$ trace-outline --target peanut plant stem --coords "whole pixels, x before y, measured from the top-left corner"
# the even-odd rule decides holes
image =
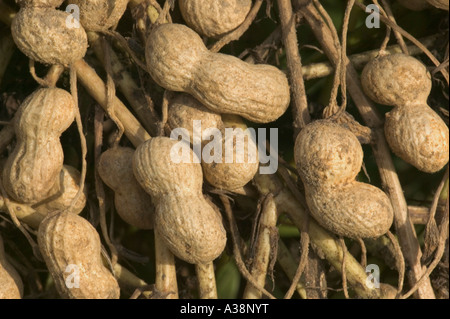
[[[138,118],[142,124],[151,135],[156,136],[157,134],[157,124],[159,121],[158,117],[152,105],[148,105],[147,101],[142,90],[138,86],[131,76],[129,72],[127,72],[116,53],[111,49],[109,49],[112,75],[116,84],[127,100],[135,112]],[[88,37],[91,48],[92,47],[97,58],[104,64],[104,54],[100,39],[100,35],[98,33],[88,32]]]
[[[72,65],[76,70],[78,78],[81,83],[92,97],[107,111],[108,107],[107,102],[107,98],[106,85],[91,67],[83,60],[79,60]],[[117,97],[113,97],[113,102],[117,117],[122,124],[125,130],[125,134],[136,147],[145,141],[151,138],[151,137],[135,117]]]
[[[278,242],[278,246],[277,261],[285,273],[289,280],[293,280],[296,273],[297,268],[296,263],[294,259],[286,246],[281,239]],[[303,285],[300,280],[296,285],[295,289],[302,299],[307,299],[307,294]]]
[[[250,272],[253,277],[258,284],[263,287],[265,286],[268,268],[272,250],[274,250],[274,234],[276,234],[276,225],[278,216],[276,206],[272,195],[270,193],[265,201],[263,210],[261,214],[255,252]],[[253,286],[250,282],[247,282],[242,299],[261,299],[262,295],[261,291]]]
[[[382,118],[373,105],[364,94],[359,80],[359,76],[349,60],[346,60],[348,91],[367,125],[373,130],[373,142],[372,146],[384,188],[391,201],[394,211],[394,217],[397,234],[403,253],[410,268],[408,272],[408,277],[412,287],[422,276],[424,269],[421,265],[420,260],[422,254],[419,245],[414,229],[407,212],[407,205],[399,179],[395,169],[387,142],[384,135]],[[311,3],[300,7],[300,10],[312,29],[315,35],[329,59],[333,64],[337,64],[337,60],[339,55],[334,44],[331,32],[326,26],[322,18],[319,13]],[[435,298],[430,280],[425,280],[418,291],[419,298],[431,299]]]
[[[286,52],[288,71],[289,69],[289,76],[293,98],[293,115],[294,121],[293,125],[295,138],[302,128],[306,126],[311,120],[309,112],[304,83],[303,76],[301,58],[299,52],[299,48],[297,40],[296,25],[295,21],[297,17],[293,14],[291,0],[278,0],[278,4],[282,29],[282,36],[284,45]]]
[[[165,294],[167,294],[167,299],[178,299],[178,289],[176,275],[175,264],[175,260],[173,255],[161,239],[160,235],[158,233],[156,229],[154,233],[155,237],[155,254],[156,272],[155,285],[158,292]]]
[[[114,273],[122,290],[126,290],[131,295],[135,289],[147,287],[149,285],[145,281],[139,278],[132,273],[127,269],[118,263],[115,263],[114,268],[113,266]],[[152,294],[148,292],[142,293],[148,297]]]
[[[217,292],[216,281],[215,277],[214,266],[213,261],[205,264],[196,264],[195,266],[196,274],[198,279],[199,289],[199,299],[218,299]]]

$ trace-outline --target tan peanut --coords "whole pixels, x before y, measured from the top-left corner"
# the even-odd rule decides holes
[[[202,154],[202,166],[205,179],[213,186],[219,189],[232,190],[242,187],[252,180],[257,171],[259,166],[257,148],[255,142],[246,131],[247,127],[240,117],[233,115],[223,115],[224,123],[221,116],[212,112],[205,108],[195,99],[189,95],[185,94],[179,94],[172,99],[169,106],[168,124],[171,129],[183,128],[187,130],[192,144],[200,144],[207,147],[209,152]],[[228,160],[225,147],[229,143],[233,151],[232,157]],[[208,133],[208,129],[216,129],[216,135],[210,136],[202,136]],[[230,132],[226,134],[226,128],[235,130],[236,136]],[[254,157],[249,156],[248,150],[252,146]],[[242,141],[243,149],[237,148],[238,140]],[[216,150],[221,152],[217,158],[214,158]],[[195,136],[194,133],[194,122],[199,126],[195,128]],[[212,158],[204,160],[210,154]],[[194,142],[194,136],[199,139]],[[238,131],[234,129],[241,129],[242,131]],[[202,153],[202,148],[198,150]]]
[[[383,191],[371,185],[355,181],[356,177],[360,171],[363,159],[363,150],[358,140],[354,134],[339,125],[326,120],[319,120],[308,125],[301,131],[296,140],[295,147],[295,158],[297,169],[304,184],[307,203],[312,216],[325,228],[339,235],[352,238],[379,237],[388,231],[393,221],[393,210],[388,197]]]
[[[75,214],[67,212],[62,212],[50,215],[43,220],[39,227],[38,234],[38,243],[41,253],[48,268],[54,280],[56,288],[61,297],[73,299],[118,299],[120,295],[120,291],[117,281],[107,268],[103,265],[101,257],[101,244],[99,236],[97,232],[89,222],[83,218]]]
[[[14,40],[18,48],[27,56],[31,59],[46,64],[55,64],[68,66],[84,57],[88,46],[86,33],[83,27],[70,27],[67,22],[72,18],[69,13],[52,8],[46,7],[32,7],[24,6],[19,11],[12,21],[11,30]]]
[[[21,299],[23,295],[23,284],[21,279],[18,273],[13,267],[6,259],[3,242],[1,235],[0,236],[0,299]]]
[[[16,0],[16,3],[20,5],[22,7],[26,6],[33,7],[44,7],[55,8],[60,6],[64,1],[65,0]]]
[[[289,85],[285,74],[275,67],[270,65],[251,65],[233,56],[209,52],[200,37],[192,30],[184,25],[176,24],[163,24],[153,28],[147,39],[146,48],[146,59],[148,71],[153,79],[161,86],[172,91],[189,93],[209,109],[220,114],[224,113],[239,115],[254,122],[267,123],[278,119],[286,110],[290,101]]]
[[[38,204],[33,206],[37,213],[40,214],[42,219],[49,214],[58,211],[63,211],[71,206],[72,202],[79,190],[79,185],[81,177],[78,170],[68,165],[64,165],[57,180],[50,191],[50,196]],[[78,199],[71,208],[70,213],[79,214],[84,209],[87,199],[87,190],[86,186]]]
[[[116,210],[120,217],[129,224],[141,229],[153,229],[154,209],[151,198],[141,187],[136,180],[133,173],[132,162],[134,150],[126,147],[115,147],[106,151],[101,155],[98,166],[98,172],[103,181],[114,191],[114,201]]]
[[[402,54],[395,54],[377,57],[366,65],[362,73],[361,79],[365,93],[375,102],[396,107],[386,115],[385,130],[386,138],[392,150],[395,154],[421,171],[432,173],[439,171],[449,162],[449,129],[442,119],[427,105],[427,99],[432,87],[431,77],[425,66],[415,58]]]
[[[244,186],[251,181],[257,172],[259,167],[259,160],[256,142],[247,130],[247,127],[240,117],[235,115],[224,114],[222,117],[223,122],[222,137],[222,159],[217,164],[215,161],[209,162],[203,161],[202,164],[205,178],[209,183],[217,188],[233,191]],[[232,158],[227,158],[227,149],[232,147]],[[233,130],[236,134],[227,132],[227,130]]]
[[[78,5],[80,12],[80,22],[86,31],[104,31],[116,25],[126,10],[129,0],[69,0],[68,3]]]
[[[19,108],[16,115],[15,128],[17,143],[12,153],[8,158],[3,173],[3,181],[5,189],[12,198],[21,203],[34,204],[48,197],[50,191],[58,178],[63,166],[63,151],[59,139],[60,135],[70,126],[74,119],[75,109],[73,98],[67,91],[56,88],[42,88],[29,95]]]
[[[209,37],[218,37],[238,27],[245,19],[251,8],[252,3],[251,0],[180,0],[179,3],[181,13],[187,25],[201,35]]]
[[[133,168],[136,178],[145,191],[151,195],[156,208],[155,215],[155,227],[168,248],[179,258],[194,264],[208,263],[217,258],[225,248],[226,240],[226,235],[220,215],[205,198],[202,192],[203,177],[200,164],[194,162],[195,155],[187,144],[164,137],[156,137],[140,145],[135,152],[133,160]],[[182,161],[178,163],[172,159],[178,155]]]

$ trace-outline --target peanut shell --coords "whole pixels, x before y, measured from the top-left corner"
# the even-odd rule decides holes
[[[151,198],[140,186],[133,174],[132,161],[134,153],[134,149],[123,147],[115,147],[106,151],[101,155],[98,166],[98,172],[103,181],[114,191],[114,201],[117,212],[122,219],[131,225],[141,229],[153,229],[154,209]]]
[[[171,160],[171,151],[178,142],[165,137],[155,137],[138,146],[133,159],[133,167],[136,178],[146,192],[151,195],[156,207],[155,216],[155,227],[161,237],[173,254],[187,262],[195,264],[211,262],[219,256],[225,248],[226,240],[226,234],[221,217],[206,199],[202,193],[203,176],[200,164],[191,162],[195,155],[185,143],[186,157],[191,163],[176,163]]]
[[[289,105],[290,99],[289,85],[285,74],[272,65],[251,65],[233,56],[209,52],[198,35],[194,31],[183,25],[177,24],[163,24],[153,28],[147,39],[146,48],[146,59],[148,71],[155,82],[166,89],[173,91],[189,93],[206,107],[214,112],[239,115],[254,122],[263,123],[271,122],[279,118],[286,110]]]
[[[117,281],[107,268],[103,265],[101,257],[101,244],[99,236],[97,232],[89,222],[83,218],[75,214],[67,212],[61,212],[59,213],[50,215],[42,221],[38,231],[38,243],[41,253],[48,268],[54,280],[57,291],[63,298],[78,299],[118,299],[120,295],[120,291]],[[76,277],[78,276],[78,284]]]
[[[209,37],[218,37],[238,27],[245,19],[251,8],[252,3],[251,0],[180,0],[179,3],[181,13],[187,25],[201,35]]]
[[[85,30],[81,27],[69,27],[67,23],[70,18],[70,14],[62,11],[51,8],[33,7],[22,7],[12,21],[11,29],[14,41],[20,50],[31,59],[44,64],[59,64],[67,67],[85,56],[88,44]]]

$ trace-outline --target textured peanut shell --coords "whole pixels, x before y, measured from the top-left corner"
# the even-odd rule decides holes
[[[156,137],[140,145],[135,152],[133,160],[133,167],[136,178],[143,188],[151,195],[156,207],[155,218],[155,227],[168,247],[177,257],[193,264],[210,262],[218,257],[224,249],[226,244],[226,233],[220,216],[211,205],[207,202],[202,193],[202,186],[203,178],[200,163],[181,163],[177,164],[171,161],[170,150],[178,142],[165,137]],[[193,158],[194,154],[189,148],[190,158]]]
[[[134,153],[133,149],[125,147],[115,147],[106,151],[101,155],[98,166],[98,172],[103,181],[114,191],[114,201],[117,212],[122,219],[129,224],[141,229],[153,229],[154,209],[151,198],[141,187],[134,176],[132,165],[132,161]]]
[[[98,233],[88,221],[78,215],[66,212],[62,212],[57,214],[48,216],[40,225],[38,233],[38,243],[41,253],[48,268],[54,280],[57,291],[63,298],[78,299],[118,299],[120,295],[120,291],[117,281],[107,268],[103,265],[101,257],[101,243]],[[79,272],[79,287],[67,288],[66,281],[72,282],[70,276],[74,274],[73,270],[65,272],[68,265],[74,265],[78,266]]]
[[[16,0],[16,3],[20,5],[22,7],[28,6],[29,7],[40,7],[55,8],[60,6],[64,1],[65,0]]]
[[[242,150],[237,148],[237,139],[232,136],[227,136],[224,129],[222,132],[223,141],[222,144],[222,163],[217,163],[213,162],[209,164],[202,160],[202,165],[205,178],[210,184],[219,189],[223,189],[231,191],[244,186],[251,181],[258,171],[259,163],[258,151],[256,145],[256,141],[251,138],[250,134],[246,134],[247,127],[240,117],[233,115],[228,115],[222,119],[224,119],[223,124],[225,128],[242,129],[244,132],[244,149]],[[226,155],[225,148],[228,143],[233,143],[233,163],[226,163]],[[248,152],[249,147],[252,147],[255,151],[255,158],[250,158]],[[237,162],[238,156],[243,155],[243,162]]]
[[[393,210],[389,199],[386,194],[379,189],[371,185],[358,182],[354,180],[361,167],[363,154],[362,149],[355,135],[339,125],[326,120],[320,120],[307,125],[298,135],[295,146],[295,158],[297,169],[304,184],[307,203],[311,214],[320,225],[336,234],[351,238],[365,238],[379,237],[388,231],[393,221]]]
[[[223,54],[209,52],[198,35],[194,31],[183,25],[177,24],[163,24],[154,28],[147,39],[146,48],[146,59],[148,71],[154,80],[161,86],[169,90],[189,93],[210,110],[219,113],[237,114],[254,122],[265,123],[271,122],[279,118],[286,110],[289,105],[290,99],[289,85],[285,74],[275,67],[268,65],[251,65],[235,57]]]
[[[332,185],[349,182],[354,180],[360,171],[363,159],[363,152],[360,143],[353,133],[332,122],[324,120],[318,120],[308,125],[301,131],[296,140],[295,147],[295,157],[297,168],[305,183],[309,185]]]
[[[386,138],[393,152],[405,161],[411,164],[421,171],[432,173],[438,171],[448,162],[449,142],[449,129],[442,120],[427,104],[427,98],[430,93],[432,85],[430,75],[423,64],[414,58],[403,54],[395,54],[377,58],[371,61],[364,69],[362,75],[362,86],[371,99],[379,103],[396,106],[393,110],[386,115],[385,132]]]
[[[312,216],[325,228],[336,234],[354,239],[361,238],[376,238],[386,233],[392,224],[393,220],[393,210],[389,199],[385,193],[376,187],[368,184],[357,182],[348,182],[350,183],[327,187],[305,187],[306,193],[306,200]]]
[[[3,243],[2,237],[0,235],[0,299],[21,299],[23,295],[23,284],[21,279],[18,273],[13,267],[6,259]]]
[[[442,119],[426,104],[413,104],[395,108],[386,115],[385,130],[385,135],[390,147],[395,154],[418,169],[428,173],[433,173],[442,169],[449,162],[449,129]]]
[[[238,27],[245,19],[251,8],[252,0],[180,0],[179,3],[181,13],[187,25],[201,35],[209,37],[218,37]]]
[[[256,147],[255,142],[247,135],[245,136],[244,147],[244,163],[237,163],[236,158],[236,140],[233,140],[234,154],[232,163],[225,163],[225,126],[229,128],[240,128],[245,131],[247,127],[240,117],[235,115],[227,115],[227,121],[226,126],[222,121],[221,116],[206,109],[195,99],[189,95],[185,94],[178,94],[171,102],[169,106],[169,118],[168,122],[171,129],[180,128],[185,128],[189,133],[191,137],[191,143],[193,143],[193,125],[194,121],[201,121],[201,127],[202,131],[196,134],[202,134],[207,128],[216,128],[222,131],[222,163],[206,163],[202,157],[202,166],[205,179],[214,187],[231,191],[247,184],[257,172],[259,166],[257,150],[255,161],[250,161],[247,154],[249,143]],[[210,143],[208,139],[202,141],[203,145]]]
[[[425,66],[419,61],[413,57],[399,53],[400,54],[387,55],[375,58],[368,63],[362,71],[361,80],[364,91],[372,100],[378,103],[393,106],[405,105],[411,103],[426,103],[432,87],[431,77]]]
[[[415,11],[420,11],[425,9],[429,7],[426,0],[397,0],[401,5],[408,9]]]
[[[127,7],[129,0],[69,0],[68,3],[79,5],[80,11],[80,22],[86,31],[104,31],[114,26],[119,22]]]
[[[220,129],[224,126],[220,115],[207,109],[197,100],[188,94],[180,93],[175,96],[169,103],[168,118],[168,124],[171,130],[178,128],[183,128],[187,130],[191,139],[191,143],[194,143],[193,139],[194,133],[194,121],[201,121],[202,132],[198,132],[201,134],[206,128],[216,128]]]
[[[22,7],[12,21],[11,30],[15,43],[22,52],[31,59],[46,64],[59,64],[67,67],[85,56],[88,44],[86,32],[81,26],[78,28],[70,28],[66,25],[66,21],[70,14],[62,11],[51,8],[31,7]]]
[[[449,11],[449,0],[426,0],[427,2],[437,8]]]
[[[79,185],[81,178],[80,172],[76,169],[68,165],[64,165],[59,177],[50,191],[50,196],[43,201],[33,207],[36,211],[36,213],[42,216],[41,219],[42,219],[49,214],[56,211],[62,211],[69,208],[73,201],[79,190]],[[86,186],[80,196],[73,206],[71,212],[78,215],[85,207],[87,199],[87,189]]]
[[[14,150],[6,162],[3,174],[3,183],[7,192],[12,198],[21,203],[34,204],[48,197],[50,191],[58,178],[63,166],[63,151],[59,139],[60,135],[70,126],[74,119],[75,113],[75,105],[72,97],[67,91],[56,88],[44,88],[37,90],[25,99],[17,111],[14,125],[17,141]]]

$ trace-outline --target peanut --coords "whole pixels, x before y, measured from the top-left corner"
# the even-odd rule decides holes
[[[23,295],[23,284],[21,279],[18,273],[13,267],[6,259],[3,243],[2,237],[0,235],[0,299],[21,299]]]
[[[75,116],[75,108],[73,98],[67,91],[56,88],[42,88],[29,95],[19,108],[16,114],[15,129],[17,144],[5,164],[3,175],[4,186],[9,196],[21,203],[33,204],[47,198],[63,167],[63,151],[58,137],[70,126]]]
[[[289,85],[285,74],[273,66],[267,65],[251,65],[233,56],[209,52],[201,39],[194,31],[183,25],[177,24],[163,24],[153,28],[147,39],[146,48],[146,59],[148,71],[153,79],[161,86],[168,90],[189,93],[202,103],[207,108],[218,113],[226,113],[239,115],[254,122],[267,123],[278,119],[286,110],[290,101]]]
[[[245,131],[247,127],[239,117],[234,115],[223,115],[225,123],[222,120],[221,116],[210,111],[205,108],[194,98],[186,94],[180,94],[171,100],[169,107],[169,116],[168,124],[171,129],[180,128],[186,129],[190,135],[192,144],[202,144],[202,146],[209,144],[202,138],[209,128],[213,128],[221,131],[220,141],[215,141],[218,137],[214,137],[214,141],[208,142],[213,144],[218,143],[222,148],[219,162],[213,159],[211,162],[205,161],[204,156],[207,155],[215,156],[211,153],[202,155],[202,165],[204,176],[209,183],[216,188],[229,190],[231,191],[244,186],[250,181],[256,173],[259,167],[257,150],[254,142],[251,138]],[[225,135],[225,128],[240,128],[244,132],[243,141],[244,150],[236,150],[237,140],[241,138],[238,133],[235,140],[233,135]],[[233,146],[233,158],[227,162],[225,148],[228,142]],[[201,128],[195,128],[198,132],[199,136],[201,140],[194,141],[194,121],[200,121]],[[248,148],[252,146],[255,151],[254,158],[248,157]],[[240,154],[242,156],[242,162],[238,162]]]
[[[104,31],[116,25],[126,10],[129,0],[69,0],[68,3],[79,5],[80,13],[80,22],[87,31]]]
[[[67,165],[64,165],[60,173],[60,176],[55,183],[49,193],[53,194],[32,208],[36,209],[36,213],[42,216],[41,220],[43,219],[49,214],[56,211],[63,211],[69,208],[72,202],[79,190],[79,183],[81,178],[80,173],[77,169]],[[85,188],[82,194],[74,204],[71,210],[72,213],[79,214],[85,207],[87,199],[87,190]]]
[[[63,298],[78,299],[118,299],[120,294],[119,286],[115,278],[103,264],[101,257],[101,244],[99,236],[94,227],[85,219],[75,214],[67,212],[62,212],[50,215],[43,220],[39,227],[38,234],[38,243],[41,253],[48,268],[54,280],[57,291]]]
[[[133,174],[132,161],[134,150],[130,148],[122,147],[115,147],[106,151],[101,155],[98,166],[98,172],[103,181],[114,191],[115,196],[114,201],[117,212],[124,221],[140,229],[153,229],[154,208],[150,196],[141,188]]]
[[[425,66],[415,58],[402,54],[393,54],[379,57],[369,62],[363,70],[361,79],[364,91],[372,100],[378,103],[393,106],[393,110],[386,115],[385,130],[386,138],[392,150],[395,154],[421,171],[432,173],[439,171],[449,162],[449,129],[442,119],[427,105],[427,98],[430,93],[432,84],[430,75]]]
[[[177,152],[176,146],[178,142],[165,137],[156,137],[145,142],[138,147],[133,158],[133,168],[136,178],[145,191],[151,195],[156,208],[155,213],[155,227],[162,239],[173,254],[189,263],[198,264],[210,262],[219,256],[225,248],[226,240],[226,233],[223,226],[221,217],[206,199],[202,193],[203,176],[200,164],[194,162],[195,155],[186,143]],[[180,156],[182,160],[179,164],[172,160],[174,153]]]
[[[70,20],[70,14],[53,8],[39,7],[30,7],[24,6],[19,11],[12,21],[11,29],[14,41],[19,49],[27,56],[31,59],[46,64],[59,64],[67,67],[76,61],[82,59],[86,52],[88,44],[85,30],[81,27],[69,27],[66,21]]]
[[[22,7],[26,6],[33,7],[42,7],[55,8],[60,6],[64,1],[65,0],[16,0],[17,4]]]
[[[250,0],[180,0],[179,3],[181,13],[187,25],[201,35],[209,37],[218,37],[238,27],[245,19],[251,8],[252,1]]]
[[[258,153],[255,141],[252,139],[251,135],[246,132],[247,127],[240,117],[233,115],[222,115],[223,124],[225,129],[222,129],[222,159],[219,163],[202,161],[202,164],[205,178],[209,183],[217,188],[233,191],[244,186],[251,181],[257,172],[259,167]],[[238,132],[236,136],[232,135],[228,135],[223,132],[227,129],[241,129],[243,133],[242,135]],[[229,163],[226,152],[227,146],[232,145],[233,147],[232,159]],[[254,156],[249,156],[249,147],[254,150]],[[242,139],[242,145],[237,141]]]
[[[388,232],[393,220],[393,210],[387,195],[379,189],[371,185],[355,181],[356,177],[360,170],[363,159],[363,152],[358,140],[354,134],[335,123],[325,120],[319,120],[308,125],[301,131],[296,140],[295,147],[295,158],[297,169],[304,184],[307,203],[312,215],[320,225],[338,235],[354,238],[378,237]]]

